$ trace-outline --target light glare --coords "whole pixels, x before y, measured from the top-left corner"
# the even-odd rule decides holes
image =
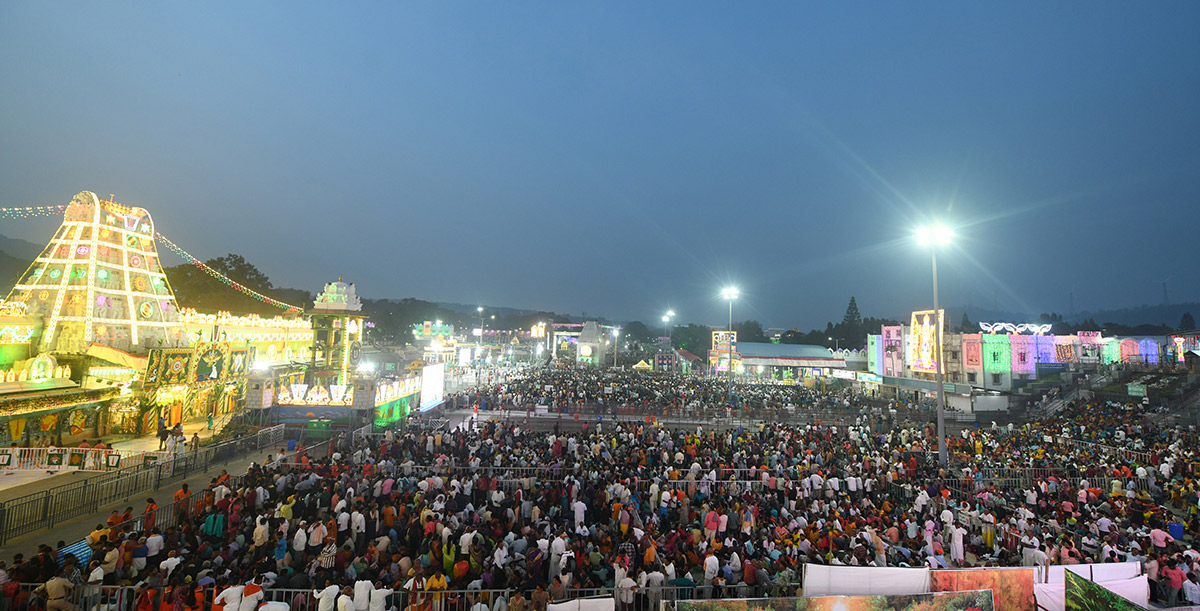
[[[954,230],[944,225],[938,224],[918,228],[915,233],[915,239],[919,246],[945,246],[952,242],[954,235]]]

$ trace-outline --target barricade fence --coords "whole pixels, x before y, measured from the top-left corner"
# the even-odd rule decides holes
[[[184,517],[196,515],[212,502],[212,492],[208,490],[199,490],[178,501],[165,501],[154,513],[145,513],[128,521],[117,524],[111,528],[120,532],[145,531],[150,526],[177,526]],[[311,447],[300,447],[289,453],[266,464],[267,467],[276,467],[282,464],[299,465],[301,455],[314,459],[327,459],[337,438],[330,438]],[[225,484],[231,490],[235,490],[241,486],[245,480],[246,474],[239,474],[228,479]]]
[[[568,588],[565,597],[548,601],[554,603],[585,599],[614,598],[618,601],[627,598],[642,602],[638,608],[659,609],[658,603],[715,598],[795,597],[801,590],[801,583],[764,584],[748,585],[741,583],[723,587],[721,593],[711,586],[651,586],[631,588]],[[385,608],[420,608],[435,611],[468,611],[479,602],[491,607],[500,598],[510,601],[516,595],[517,589],[420,590],[412,591],[401,586],[390,590]],[[141,599],[149,600],[151,608],[169,608],[174,601],[175,591],[161,591],[130,585],[117,586],[83,585],[72,589],[65,601],[79,609],[124,611],[134,609]],[[316,594],[321,590],[266,587],[261,602],[281,602],[289,605],[290,611],[316,611],[320,607]],[[41,584],[22,583],[16,596],[8,601],[8,611],[40,611],[45,609],[46,597],[37,591]],[[220,591],[217,587],[198,588],[204,600],[203,608],[207,608]],[[528,605],[533,592],[522,592]]]
[[[353,430],[350,435],[351,442],[355,447],[361,441],[370,438],[374,433],[374,424],[368,424],[360,428]]]
[[[852,422],[861,417],[868,421],[886,416],[902,419],[927,421],[934,412],[901,406],[848,409],[841,407],[807,407],[794,405],[774,407],[748,406],[703,406],[696,404],[673,405],[651,404],[647,405],[616,401],[603,403],[591,402],[553,402],[525,401],[519,404],[506,400],[488,399],[489,411],[500,411],[510,415],[531,414],[557,415],[602,417],[621,416],[646,416],[666,419],[681,418],[705,420],[734,418],[777,421],[782,418],[799,420],[826,419]],[[963,412],[947,412],[948,417],[952,414],[962,414],[961,418],[974,421],[974,414]],[[472,403],[458,407],[471,407]]]
[[[165,460],[171,455],[163,451],[136,451],[132,450],[55,447],[47,448],[8,448],[0,449],[0,471],[7,472],[30,471],[45,471],[49,472],[78,471],[111,472],[127,466],[134,466],[150,462]]]
[[[1133,460],[1144,465],[1150,464],[1151,454],[1146,452],[1131,450],[1127,448],[1110,446],[1093,442],[1078,440],[1060,436],[1054,436],[1053,439],[1056,444],[1078,451],[1084,451],[1105,456],[1119,457],[1128,460]]]
[[[207,471],[215,466],[232,460],[239,455],[262,450],[282,443],[285,427],[278,425],[231,441],[171,455],[164,459],[145,462],[9,500],[0,504],[0,546],[13,538],[44,529],[74,518],[95,513],[102,507],[129,499],[134,496],[158,490],[165,481],[182,478]]]
[[[119,533],[148,531],[152,528],[161,528],[177,526],[187,517],[199,515],[213,500],[213,491],[206,489],[197,491],[181,499],[166,501],[155,510],[146,512],[131,519],[108,527],[114,532]],[[312,459],[325,459],[331,455],[336,438],[332,438],[310,447],[301,447],[266,464],[269,467],[276,467],[282,464],[300,465],[302,455]],[[246,474],[231,476],[224,484],[233,491],[238,488],[245,482]],[[66,549],[77,549],[88,546],[85,538]],[[82,564],[86,564],[86,558],[79,558]],[[60,566],[64,558],[58,558]]]

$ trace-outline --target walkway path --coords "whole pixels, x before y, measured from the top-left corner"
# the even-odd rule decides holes
[[[194,491],[204,489],[223,469],[232,474],[245,473],[251,461],[263,464],[272,459],[269,447],[259,455],[243,456],[229,462],[215,465],[207,472],[178,481],[172,481],[156,491],[145,492],[125,501],[100,508],[96,513],[75,518],[55,525],[53,529],[44,529],[13,539],[0,548],[0,558],[11,563],[13,554],[22,553],[26,559],[37,553],[38,545],[45,544],[53,547],[60,540],[70,544],[83,539],[94,530],[97,523],[103,523],[113,510],[123,511],[127,507],[133,506],[135,515],[141,515],[144,511],[147,497],[155,498],[160,506],[168,504],[175,492],[185,483]]]
[[[102,474],[97,472],[63,471],[56,472],[36,471],[5,471],[0,477],[0,502],[42,491],[57,486],[93,477]],[[115,449],[141,451],[155,451],[159,449],[159,443],[156,436],[151,435],[107,443]],[[212,434],[207,428],[207,424],[203,420],[183,424],[183,432],[190,441],[193,434],[198,434],[202,442],[211,438]]]

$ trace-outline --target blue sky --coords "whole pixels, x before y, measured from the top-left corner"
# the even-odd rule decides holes
[[[1200,3],[828,3],[622,2],[94,3],[0,3],[0,206],[63,203],[84,188],[151,210],[159,230],[201,259],[236,251],[254,262],[279,285],[313,289],[342,273],[367,295],[504,305],[655,321],[670,306],[686,321],[719,323],[726,317],[719,287],[732,282],[744,291],[734,315],[774,326],[818,326],[840,317],[851,294],[866,315],[895,315],[930,304],[929,256],[911,243],[911,228],[933,217],[959,226],[960,240],[940,261],[945,304],[998,302],[1001,308],[1064,311],[1072,288],[1077,309],[1158,303],[1167,277],[1173,301],[1200,300],[1189,233],[1200,221],[1200,61]],[[3,221],[0,233],[42,243],[53,222]]]

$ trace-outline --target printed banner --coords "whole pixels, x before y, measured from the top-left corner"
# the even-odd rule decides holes
[[[144,389],[149,390],[159,386],[163,361],[163,351],[160,349],[153,349],[149,351],[146,369],[143,378],[143,385]]]
[[[219,343],[198,344],[195,348],[192,381],[196,383],[216,382],[224,379],[226,364],[226,347]]]
[[[1144,608],[1111,591],[1104,586],[1091,581],[1072,572],[1068,572],[1066,576],[1066,586],[1065,609],[1075,611],[1139,611]]]
[[[996,608],[1004,610],[1021,611],[1034,611],[1036,607],[1034,587],[1035,581],[1035,572],[1033,568],[1002,569],[936,570],[931,573],[931,587],[934,592],[953,592],[991,589]]]
[[[676,603],[676,611],[914,611],[996,611],[991,590],[901,595],[831,596],[803,598],[735,599],[680,601]]]
[[[232,378],[245,376],[252,363],[251,348],[239,348],[229,350],[228,367],[226,378]]]
[[[165,386],[183,385],[187,383],[192,356],[192,350],[163,350],[163,360],[161,368],[160,385]]]

